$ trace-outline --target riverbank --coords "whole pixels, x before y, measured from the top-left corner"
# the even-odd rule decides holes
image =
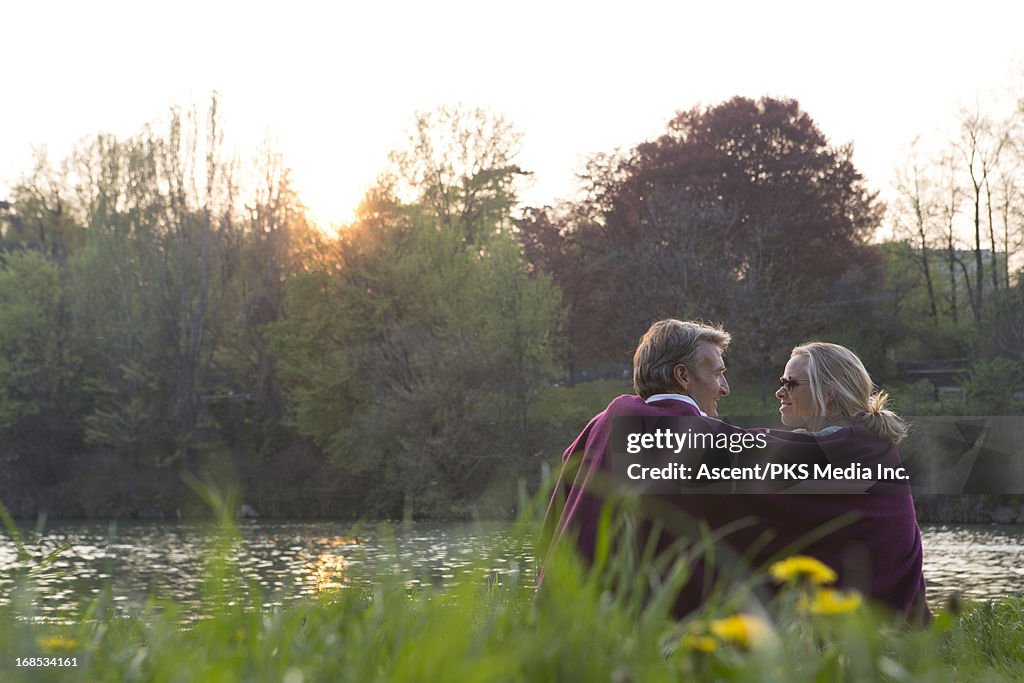
[[[702,608],[681,622],[670,617],[677,590],[687,579],[692,557],[668,554],[672,565],[637,557],[628,545],[600,555],[597,571],[584,570],[572,548],[562,544],[546,559],[544,585],[538,593],[530,563],[496,572],[510,551],[536,557],[533,545],[543,501],[536,500],[500,542],[484,547],[462,546],[442,583],[416,580],[417,571],[393,536],[370,581],[319,581],[307,598],[274,604],[245,564],[245,529],[234,525],[229,509],[213,490],[197,488],[215,512],[216,523],[205,529],[198,601],[192,606],[151,594],[142,606],[127,611],[108,578],[96,598],[43,612],[39,592],[51,572],[59,570],[67,544],[41,556],[32,551],[8,517],[4,522],[20,562],[7,571],[0,608],[1,673],[4,681],[360,681],[646,681],[707,680],[734,681],[938,681],[957,680],[1018,681],[1024,671],[1024,602],[1018,596],[989,601],[947,599],[931,605],[937,616],[927,627],[913,627],[849,592],[832,591],[828,570],[809,559],[760,569],[746,579],[721,585]],[[761,603],[754,588],[768,581],[785,582],[777,597]],[[345,575],[346,562],[328,563]],[[334,555],[322,553],[309,568]],[[355,530],[347,544],[362,542]]]
[[[501,461],[495,474],[470,491],[457,492],[438,484],[428,497],[381,485],[372,468],[355,471],[343,461],[329,459],[316,444],[283,427],[261,436],[238,429],[249,436],[228,442],[214,440],[209,447],[174,465],[158,466],[142,458],[126,469],[124,455],[100,449],[72,455],[59,475],[38,480],[15,468],[0,472],[0,499],[17,518],[34,522],[38,519],[196,520],[205,517],[205,505],[182,480],[197,473],[223,490],[233,491],[240,511],[243,503],[252,514],[271,519],[404,519],[447,521],[483,519],[512,520],[524,487],[530,496],[542,485],[545,470],[557,472],[562,452],[589,419],[619,394],[632,392],[628,380],[618,379],[543,388],[531,403],[527,456],[504,444],[496,444],[487,462]],[[975,494],[963,495],[919,495],[916,500],[920,523],[1024,523],[1024,495]],[[722,404],[723,416],[745,424],[779,426],[776,401],[769,390],[746,383],[737,386]]]
[[[563,557],[549,565],[543,590],[536,598],[531,577],[506,577],[497,582],[478,564],[464,568],[456,585],[440,589],[410,586],[398,577],[385,577],[372,587],[325,591],[312,600],[284,608],[266,608],[258,594],[239,590],[244,581],[230,561],[215,555],[207,565],[202,614],[198,620],[186,620],[173,603],[153,601],[138,616],[118,616],[109,595],[102,596],[71,620],[34,620],[28,593],[0,611],[0,642],[5,642],[4,681],[319,681],[521,681],[525,682],[714,680],[719,681],[950,681],[955,680],[1018,681],[1024,671],[1024,607],[1018,598],[943,607],[928,629],[913,629],[848,595],[835,597],[821,588],[793,586],[778,602],[760,607],[733,593],[681,623],[670,620],[664,590],[620,589],[613,599],[604,582]]]

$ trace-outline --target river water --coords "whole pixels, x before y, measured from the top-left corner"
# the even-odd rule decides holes
[[[267,522],[243,523],[238,530],[242,541],[235,555],[245,581],[259,586],[264,605],[282,605],[325,589],[364,584],[391,572],[409,585],[424,584],[440,585],[458,578],[460,572],[474,570],[498,582],[534,580],[535,562],[508,522],[386,525],[377,523],[354,527],[350,523],[325,521]],[[27,531],[33,561],[21,562],[9,537],[0,541],[0,600],[8,600],[17,578],[53,550],[65,546],[54,562],[35,577],[39,592],[34,601],[38,617],[67,615],[67,606],[88,603],[109,585],[112,599],[121,611],[140,611],[152,595],[196,608],[200,600],[203,563],[214,537],[209,526],[161,522],[78,523],[64,522],[51,525],[39,539]],[[937,606],[954,592],[974,598],[994,598],[1024,594],[1024,525],[924,525],[925,572],[930,602]]]

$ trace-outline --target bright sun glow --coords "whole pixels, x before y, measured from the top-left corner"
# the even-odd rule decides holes
[[[1018,27],[1024,23],[1024,4],[984,0],[967,12],[934,4],[928,8],[871,0],[853,9],[808,2],[766,4],[749,0],[728,7],[642,0],[629,6],[573,1],[552,4],[534,0],[486,9],[463,0],[326,3],[298,0],[285,10],[257,3],[241,14],[230,6],[185,0],[169,12],[161,6],[102,0],[95,4],[65,3],[57,23],[47,3],[14,3],[5,9],[7,26],[47,26],[49,48],[40,51],[35,31],[11,30],[0,43],[0,62],[23,66],[6,70],[3,89],[13,97],[0,110],[0,199],[13,180],[30,169],[32,145],[46,145],[57,160],[79,139],[104,131],[129,135],[176,103],[204,101],[218,90],[237,138],[257,144],[271,131],[313,216],[322,226],[347,222],[419,111],[459,103],[500,111],[524,134],[520,165],[533,173],[533,187],[523,199],[533,204],[549,203],[574,191],[574,172],[588,155],[634,145],[660,133],[676,110],[715,103],[734,95],[795,97],[835,143],[855,142],[855,160],[873,187],[887,194],[894,168],[917,134],[941,144],[952,133],[958,104],[991,100],[992,92],[1020,86],[1023,72]],[[983,66],[960,48],[983,39],[986,53]]]

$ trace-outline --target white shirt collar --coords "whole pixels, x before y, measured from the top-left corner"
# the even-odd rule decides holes
[[[795,432],[815,436],[826,436],[835,433],[844,427],[837,425],[832,425],[815,432],[810,432],[804,429],[800,429],[792,430]]]
[[[663,393],[650,396],[644,401],[649,404],[653,402],[668,399],[682,401],[690,404],[698,410],[701,416],[708,416],[705,412],[701,410],[698,404],[690,397],[685,395],[674,393]]]

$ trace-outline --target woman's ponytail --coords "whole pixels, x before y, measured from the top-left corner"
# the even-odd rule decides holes
[[[905,438],[908,432],[908,426],[901,418],[892,411],[885,408],[889,395],[884,391],[878,391],[870,396],[868,403],[868,410],[854,416],[856,421],[874,432],[881,438],[896,445]]]

